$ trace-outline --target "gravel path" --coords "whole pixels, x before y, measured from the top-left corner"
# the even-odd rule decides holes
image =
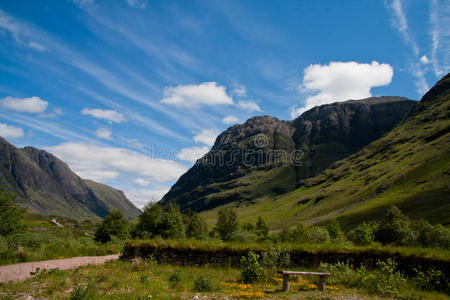
[[[49,270],[54,269],[66,270],[88,265],[96,265],[103,264],[108,261],[116,260],[120,257],[117,253],[116,255],[98,256],[79,257],[64,259],[53,260],[37,262],[24,263],[2,266],[0,266],[0,283],[12,281],[21,281],[31,277],[30,272],[35,272],[37,268]]]

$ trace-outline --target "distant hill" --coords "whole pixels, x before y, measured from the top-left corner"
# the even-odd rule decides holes
[[[281,121],[273,117],[265,116],[251,118],[243,124],[233,126],[218,136],[210,152],[197,162],[188,172],[183,175],[163,198],[161,203],[166,204],[170,202],[177,203],[183,209],[189,208],[198,211],[205,211],[230,203],[234,205],[246,205],[263,199],[269,201],[296,188],[300,181],[317,175],[335,162],[360,150],[365,146],[381,137],[404,119],[417,102],[402,97],[375,97],[362,100],[341,102],[316,107],[304,113],[293,121]]]
[[[28,208],[32,211],[45,215],[57,215],[79,220],[93,218],[102,218],[107,215],[110,209],[116,208],[121,209],[126,217],[133,218],[139,214],[140,210],[129,201],[122,192],[102,184],[84,180],[77,176],[66,164],[50,153],[31,147],[27,147],[19,149],[9,143],[4,139],[0,137],[0,185],[16,193],[20,205]]]
[[[268,220],[273,228],[281,228],[298,224],[302,222],[308,224],[320,223],[336,217],[347,227],[361,222],[380,218],[391,205],[396,205],[411,218],[423,218],[433,223],[450,224],[450,74],[447,74],[417,103],[404,121],[382,137],[374,141],[356,153],[334,163],[317,176],[301,181],[297,190],[277,197],[261,197],[254,200],[252,204],[231,204],[238,207],[239,216],[245,221],[255,220],[259,215]],[[211,210],[203,213],[210,221],[216,217],[216,210]]]

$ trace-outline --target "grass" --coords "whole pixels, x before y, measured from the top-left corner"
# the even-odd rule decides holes
[[[280,291],[282,284],[282,277],[274,274],[265,280],[250,284],[244,284],[241,280],[239,270],[231,268],[209,267],[187,267],[155,264],[152,260],[135,260],[131,262],[117,261],[100,266],[89,266],[67,271],[61,271],[55,270],[41,273],[24,282],[0,284],[0,299],[14,299],[21,295],[30,295],[35,298],[70,299],[190,299],[197,295],[200,299],[205,296],[209,299],[309,299],[334,299],[346,297],[357,297],[367,299],[382,299],[380,295],[356,288],[350,288],[341,283],[328,285],[327,291],[321,292],[317,290],[317,279],[313,277],[292,277],[290,292],[286,293]],[[401,292],[413,299],[450,299],[446,295],[435,292],[428,292],[417,290],[411,281]],[[212,291],[204,292],[196,291],[196,281],[202,277],[209,283]],[[173,280],[173,274],[177,274],[177,280]]]
[[[52,217],[31,214],[27,214],[24,221],[25,227],[23,231],[6,237],[0,237],[0,265],[10,264],[23,262],[38,261],[73,257],[80,256],[95,256],[120,253],[123,248],[123,241],[117,240],[104,244],[93,241],[92,235],[95,229],[95,224],[87,221],[82,223],[77,222],[69,219],[58,217],[56,221],[64,227],[59,227],[51,222]]]

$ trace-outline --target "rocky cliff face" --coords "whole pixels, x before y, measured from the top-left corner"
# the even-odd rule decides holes
[[[267,116],[251,118],[243,124],[233,126],[218,136],[210,152],[197,162],[188,172],[183,175],[162,200],[162,204],[173,202],[178,204],[183,208],[189,208],[199,211],[210,209],[234,201],[241,202],[263,197],[271,197],[293,190],[299,181],[317,175],[338,160],[358,151],[371,142],[379,138],[403,120],[417,102],[399,97],[380,97],[360,100],[353,100],[316,107],[304,113],[293,121],[283,121]]]
[[[18,149],[0,137],[0,184],[18,195],[19,204],[41,214],[48,215],[59,215],[75,219],[81,219],[103,217],[107,215],[110,209],[127,207],[124,213],[127,217],[135,217],[140,211],[130,202],[125,197],[111,204],[111,195],[98,195],[87,185],[85,181],[72,172],[66,164],[48,152],[31,147]],[[120,201],[121,207],[117,205]]]

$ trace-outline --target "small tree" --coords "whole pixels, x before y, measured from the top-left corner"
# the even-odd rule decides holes
[[[353,230],[354,231],[349,232],[349,237],[355,244],[360,245],[366,245],[370,244],[374,241],[376,228],[377,228],[377,224],[375,223],[368,223],[364,222],[360,224]]]
[[[269,227],[265,221],[259,216],[256,224],[256,228],[257,234],[265,238],[268,236],[269,228]]]
[[[201,218],[199,214],[190,210],[188,211],[187,211],[183,218],[185,226],[186,236],[189,238],[201,239],[205,239],[208,235],[208,230],[206,222]]]
[[[160,234],[160,225],[162,221],[163,210],[158,204],[150,203],[144,207],[143,213],[139,217],[138,223],[134,231],[134,236],[142,238],[145,237],[153,237]]]
[[[17,231],[23,227],[22,220],[26,210],[20,207],[15,204],[15,198],[16,198],[15,194],[6,191],[0,188],[0,235],[4,236],[13,233]]]
[[[391,206],[393,207],[389,208],[382,223],[380,224],[379,229],[376,234],[376,239],[384,244],[393,244],[402,245],[406,244],[411,233],[410,223],[408,218],[395,206]]]
[[[248,257],[242,257],[240,262],[240,266],[241,274],[245,283],[252,283],[258,280],[261,274],[261,268],[259,262],[259,255],[252,252],[249,252],[247,256]]]
[[[219,234],[222,240],[226,241],[230,240],[230,239],[232,235],[238,228],[237,214],[235,210],[232,208],[221,208],[218,212],[218,220],[216,226],[216,230]]]
[[[340,224],[338,220],[334,219],[333,219],[326,225],[326,229],[328,230],[331,240],[334,243],[341,243],[345,241],[345,236]]]
[[[128,221],[124,217],[122,212],[118,210],[111,210],[109,214],[101,223],[97,228],[95,235],[95,240],[104,243],[110,241],[112,236],[115,236],[119,238],[125,238],[128,234]]]
[[[185,230],[183,222],[183,218],[180,211],[179,207],[170,203],[165,208],[162,215],[160,226],[160,232],[162,237],[167,238],[181,238],[185,237]]]

